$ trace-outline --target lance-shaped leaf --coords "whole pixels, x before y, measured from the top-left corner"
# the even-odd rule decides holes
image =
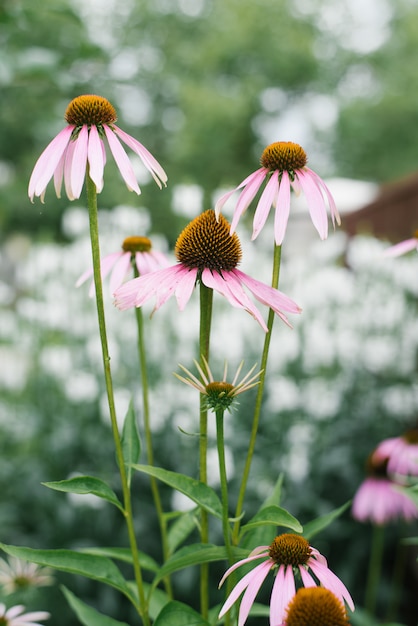
[[[123,513],[124,511],[123,506],[112,489],[103,480],[89,476],[78,476],[70,479],[59,481],[47,482],[41,483],[45,486],[58,491],[77,494],[92,494],[109,502],[114,505]]]
[[[139,433],[132,401],[131,401],[125,418],[122,433],[122,450],[125,463],[128,483],[130,486],[132,473],[132,465],[138,462],[141,450]]]
[[[70,606],[81,623],[85,626],[128,626],[125,622],[121,622],[114,619],[99,612],[95,609],[86,604],[78,598],[70,591],[66,587],[62,586],[61,588]]]
[[[0,543],[0,549],[12,556],[44,566],[93,579],[110,586],[118,590],[126,596],[137,607],[137,603],[135,597],[121,573],[115,564],[109,558],[65,549],[49,550],[35,549],[24,547],[13,546]]]
[[[185,475],[153,466],[145,465],[133,465],[133,468],[141,472],[151,475],[180,492],[187,496],[198,505],[216,517],[222,518],[222,505],[215,491],[210,487],[204,483]]]
[[[132,552],[129,548],[111,547],[91,547],[89,548],[85,548],[79,549],[81,553],[103,556],[116,560],[119,560],[128,563],[133,564]],[[156,561],[151,557],[142,551],[138,551],[139,558],[141,567],[146,570],[157,572],[159,567]]]
[[[155,621],[153,626],[210,626],[208,621],[204,620],[202,616],[189,606],[177,601],[172,601],[165,605]]]
[[[310,539],[317,534],[323,530],[343,513],[349,506],[351,501],[348,502],[336,509],[327,514],[313,520],[304,525],[304,530],[303,534],[306,539]]]
[[[289,528],[298,533],[302,532],[303,528],[297,519],[286,510],[276,505],[271,505],[261,509],[250,521],[241,528],[241,534],[244,534],[255,527],[268,525],[273,526],[280,526]]]

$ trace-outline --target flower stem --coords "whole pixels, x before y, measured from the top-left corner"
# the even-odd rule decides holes
[[[210,333],[211,327],[213,296],[213,290],[207,287],[201,281],[200,286],[200,320],[199,343],[200,365],[204,368],[204,360],[209,363]],[[202,393],[200,396],[200,428],[199,451],[199,473],[200,481],[207,484],[207,410],[205,401],[205,397]],[[207,619],[209,610],[209,568],[207,563],[201,565],[200,594],[202,618]],[[208,519],[208,515],[206,511],[201,509],[201,543],[208,543],[209,536]]]
[[[142,387],[142,393],[144,424],[145,439],[148,463],[150,466],[154,466],[154,456],[151,425],[150,420],[149,391],[146,356],[144,337],[144,324],[142,308],[135,307],[138,337],[138,349]],[[162,550],[164,562],[169,558],[169,551],[166,520],[164,514],[157,480],[151,476],[150,481],[152,495],[159,523],[162,545]],[[173,597],[171,582],[169,577],[164,577],[164,585],[169,598]],[[134,272],[136,278],[139,274],[136,265],[134,265]]]
[[[143,584],[142,574],[134,529],[130,490],[128,484],[124,460],[121,440],[118,428],[115,405],[106,327],[105,320],[103,294],[100,267],[100,254],[96,187],[87,172],[86,178],[87,202],[89,215],[90,231],[97,313],[105,381],[112,431],[119,470],[123,495],[124,513],[129,538],[139,602],[136,608],[143,621],[144,626],[150,626],[150,622]]]
[[[275,315],[273,310],[269,309],[267,324],[268,331],[266,332],[261,361],[261,369],[260,380],[257,391],[252,427],[247,455],[237,501],[235,515],[236,521],[233,528],[232,541],[234,545],[238,544],[240,525],[240,519],[243,509],[244,499],[256,441],[263,397],[265,382],[269,350],[274,320]],[[274,250],[272,276],[271,287],[278,289],[281,261],[281,246],[274,244]]]
[[[374,525],[372,531],[372,540],[368,574],[365,595],[365,610],[371,615],[373,615],[375,610],[377,598],[378,585],[380,576],[383,553],[384,539],[384,525]]]

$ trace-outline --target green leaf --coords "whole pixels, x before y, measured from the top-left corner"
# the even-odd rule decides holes
[[[137,603],[135,597],[130,590],[128,584],[115,564],[108,558],[65,549],[49,550],[35,549],[24,547],[13,546],[0,543],[0,548],[9,555],[44,566],[74,574],[80,575],[100,582],[108,585],[120,591],[137,607]]]
[[[153,626],[210,626],[208,621],[202,618],[202,616],[189,606],[177,601],[172,601],[165,605],[157,617]]]
[[[168,543],[170,554],[172,554],[177,548],[180,545],[184,542],[197,527],[197,521],[196,519],[197,509],[193,509],[179,514],[178,518],[170,525],[168,532]]]
[[[256,526],[248,532],[245,535],[241,543],[242,547],[251,550],[256,546],[270,544],[273,539],[270,526]],[[283,474],[280,474],[278,478],[271,494],[266,499],[261,506],[260,511],[272,505],[278,505],[280,504],[283,479]]]
[[[216,493],[212,488],[205,484],[188,476],[156,467],[145,465],[133,465],[133,468],[137,470],[153,476],[187,496],[201,507],[216,517],[222,518],[222,505]]]
[[[79,476],[67,480],[48,482],[42,483],[43,485],[55,490],[63,492],[79,494],[92,494],[105,500],[116,506],[122,513],[124,512],[123,507],[113,490],[102,480],[91,476]]]
[[[311,521],[304,525],[304,530],[303,534],[306,539],[310,539],[317,534],[323,530],[343,513],[350,505],[351,501],[348,501],[347,503],[325,515],[315,519]]]
[[[129,626],[124,622],[118,621],[99,612],[95,609],[86,604],[78,598],[70,591],[66,587],[62,586],[61,588],[70,606],[78,618],[80,622],[86,626]]]
[[[133,562],[131,550],[129,548],[109,547],[91,547],[89,548],[84,548],[80,549],[80,552],[87,554],[102,556],[132,564]],[[146,570],[157,572],[160,567],[154,559],[142,551],[138,551],[141,567]]]
[[[132,401],[131,401],[125,418],[122,433],[122,439],[121,437],[123,455],[125,462],[128,484],[130,486],[132,473],[132,465],[138,462],[141,448],[138,429]]]
[[[303,532],[303,528],[297,519],[284,509],[275,505],[271,505],[261,509],[250,521],[241,528],[241,534],[245,534],[247,531],[259,526],[263,526],[267,525],[274,526],[282,526],[293,530],[299,533]]]

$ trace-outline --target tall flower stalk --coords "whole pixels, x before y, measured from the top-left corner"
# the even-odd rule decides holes
[[[87,170],[86,180],[87,196],[87,202],[89,217],[93,270],[99,331],[101,345],[104,374],[112,431],[119,470],[123,496],[124,514],[129,539],[139,603],[137,609],[145,626],[150,626],[147,603],[144,589],[142,573],[135,534],[130,490],[126,471],[121,439],[118,428],[115,404],[106,326],[105,320],[103,294],[100,266],[100,251],[97,206],[97,192],[96,187]]]

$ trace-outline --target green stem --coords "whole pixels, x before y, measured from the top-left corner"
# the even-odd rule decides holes
[[[204,359],[209,363],[210,335],[212,314],[213,294],[213,290],[207,287],[201,281],[200,286],[200,320],[199,343],[200,365],[204,368]],[[205,400],[205,396],[201,393],[200,400],[200,427],[199,450],[199,473],[200,481],[207,484],[207,410]],[[201,564],[201,570],[200,589],[201,611],[203,619],[207,619],[209,610],[209,596],[208,592],[209,582],[209,569],[208,564]],[[206,511],[201,509],[201,543],[208,543],[209,538],[208,515]]]
[[[372,531],[372,541],[368,574],[365,596],[365,607],[367,612],[372,616],[374,613],[376,605],[378,587],[381,569],[384,543],[384,525],[374,525]]]
[[[396,617],[400,602],[401,594],[405,572],[405,567],[407,552],[407,546],[400,541],[398,544],[396,554],[394,566],[393,570],[391,591],[389,599],[386,618],[386,622],[390,623],[396,621]]]
[[[245,494],[255,446],[259,423],[261,411],[266,375],[268,357],[271,338],[275,314],[270,308],[267,323],[268,329],[265,336],[261,362],[261,369],[260,382],[257,388],[257,392],[252,427],[247,455],[237,501],[235,515],[236,521],[233,528],[232,541],[234,545],[237,545],[239,540],[240,518],[242,514]],[[271,287],[278,289],[281,260],[281,246],[274,245],[274,251]]]
[[[124,512],[132,555],[135,578],[138,594],[139,603],[136,608],[143,621],[144,626],[151,626],[146,602],[140,563],[134,528],[131,499],[124,460],[121,440],[118,428],[115,405],[106,327],[105,320],[103,294],[100,267],[100,254],[96,188],[87,171],[86,179],[87,201],[89,216],[94,279],[99,330],[102,352],[102,356],[106,389],[113,437],[115,446],[116,457],[119,469],[123,496]]]
[[[148,463],[150,466],[154,466],[154,455],[150,417],[148,375],[147,371],[146,352],[144,338],[144,326],[143,313],[141,307],[135,308],[136,314],[138,337],[138,348],[142,386],[142,394],[145,438]],[[154,477],[150,477],[151,490],[159,524],[162,544],[162,550],[164,562],[169,558],[169,550],[166,519],[164,513],[157,481]],[[167,594],[171,599],[173,596],[171,582],[169,577],[164,577],[164,583]],[[134,266],[134,271],[136,278],[139,275],[136,266]]]

